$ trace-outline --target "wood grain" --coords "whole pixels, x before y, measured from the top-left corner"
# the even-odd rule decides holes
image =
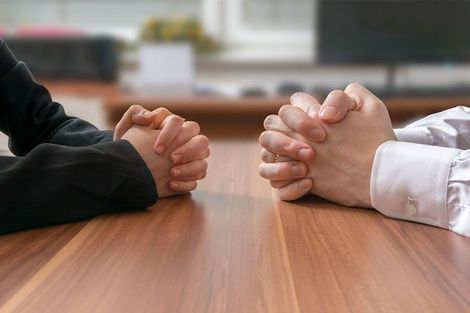
[[[298,308],[284,242],[280,240],[280,228],[276,216],[272,214],[270,187],[259,178],[247,180],[245,176],[246,171],[255,172],[259,153],[253,153],[253,146],[240,143],[216,145],[211,164],[213,170],[199,191],[190,196],[164,200],[146,212],[123,214],[98,218],[89,223],[79,234],[31,279],[30,284],[22,288],[0,311],[7,312],[297,312]]]
[[[155,206],[145,211],[102,216],[82,224],[74,224],[0,237],[0,278],[7,277],[7,282],[0,281],[0,312],[238,312],[470,312],[470,266],[470,239],[433,227],[389,219],[374,211],[341,207],[314,197],[308,197],[293,203],[281,202],[267,182],[258,177],[259,147],[255,141],[213,141],[209,176],[192,195],[163,199]],[[25,256],[27,250],[36,251]]]
[[[85,226],[86,222],[77,223],[27,231],[20,233],[0,236],[0,306],[19,289],[45,264],[61,249]]]
[[[293,204],[282,204],[281,213],[297,292],[302,311],[307,313],[311,307],[318,307],[327,312],[468,312],[470,308],[470,267],[462,260],[470,260],[470,240],[445,230],[409,222],[387,219],[373,210],[338,207],[313,196]]]

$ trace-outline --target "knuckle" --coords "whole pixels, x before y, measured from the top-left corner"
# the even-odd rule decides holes
[[[289,144],[284,145],[283,147],[283,151],[287,152],[285,153],[289,155],[290,155],[293,149],[293,145],[289,143]]]
[[[285,145],[284,144],[283,151],[284,151],[288,154],[286,155],[291,155],[295,153],[299,148],[299,147],[296,142],[291,141]]]
[[[312,124],[311,121],[310,121],[306,119],[302,119],[298,121],[298,126],[299,130],[310,130],[308,129],[312,128]]]
[[[346,88],[344,89],[347,90],[356,90],[363,87],[362,86],[362,85],[356,82],[355,82],[348,84]]]
[[[335,98],[341,98],[345,96],[345,95],[344,91],[340,90],[334,90],[329,93],[328,97]]]
[[[275,164],[273,167],[273,175],[274,177],[278,177],[282,175],[283,171],[283,166],[279,164]]]
[[[195,133],[199,133],[200,131],[200,126],[197,122],[193,121],[186,121],[188,122],[184,122],[187,126],[189,128],[195,132]]]
[[[132,112],[142,109],[142,106],[134,104],[129,107],[129,111],[133,111]]]
[[[172,114],[169,110],[164,107],[160,107],[156,109],[152,112],[154,112],[160,115],[163,114],[168,115],[172,115]]]
[[[171,115],[166,118],[168,121],[175,121],[179,120],[179,116],[175,115]]]
[[[165,107],[160,107],[156,109],[156,111],[161,112],[165,112],[172,113]]]

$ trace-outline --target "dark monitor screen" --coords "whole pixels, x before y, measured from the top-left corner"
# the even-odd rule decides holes
[[[317,10],[318,31],[317,50],[317,58],[319,63],[388,63],[411,62],[453,62],[470,60],[470,1],[455,1],[451,0],[443,1],[428,0],[414,1],[392,0],[341,0],[319,0]]]

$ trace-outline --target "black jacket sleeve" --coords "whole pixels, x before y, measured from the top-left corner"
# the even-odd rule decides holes
[[[46,142],[70,146],[88,146],[99,142],[112,141],[112,133],[100,131],[95,127],[86,121],[66,115],[63,108],[60,104],[53,102],[49,93],[45,87],[36,82],[25,64],[17,61],[4,42],[0,41],[0,130],[9,136],[10,148],[15,155],[25,155],[38,144]]]
[[[53,102],[47,90],[35,81],[25,65],[17,61],[4,43],[0,39],[0,130],[9,136],[11,149],[16,157],[0,157],[0,234],[35,227],[74,221],[109,212],[144,208],[156,202],[158,196],[152,176],[142,159],[129,142],[122,140],[112,142],[112,133],[100,131],[86,121],[67,116],[60,104]]]

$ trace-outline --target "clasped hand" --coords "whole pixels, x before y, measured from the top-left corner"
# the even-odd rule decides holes
[[[197,181],[203,179],[206,175],[207,163],[205,159],[209,157],[210,152],[208,138],[200,134],[200,128],[197,122],[187,121],[164,108],[160,108],[153,111],[149,111],[138,105],[134,105],[125,113],[115,129],[114,140],[122,139],[129,141],[142,158],[152,174],[160,198],[188,192],[197,188]]]
[[[279,190],[281,200],[295,200],[310,192],[323,198],[348,206],[371,207],[370,190],[371,171],[376,150],[383,143],[390,140],[396,140],[388,112],[383,102],[360,84],[351,84],[344,90],[334,90],[327,97],[322,105],[314,98],[304,93],[296,93],[291,98],[291,104],[280,108],[278,115],[269,115],[264,122],[265,130],[258,139],[263,147],[261,154],[262,162],[258,168],[261,176],[271,181],[271,185]]]

